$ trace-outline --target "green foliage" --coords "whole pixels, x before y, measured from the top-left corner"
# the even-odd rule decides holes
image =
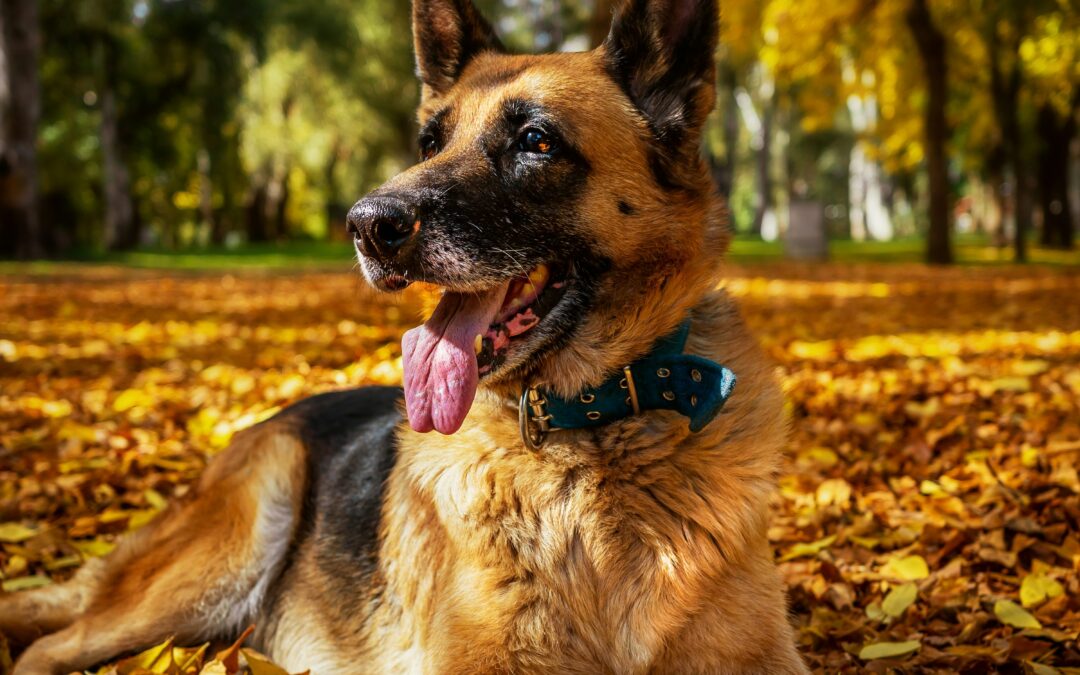
[[[70,250],[100,247],[104,209],[102,127],[105,96],[116,99],[119,154],[130,176],[140,244],[168,247],[340,236],[343,215],[356,198],[414,160],[416,87],[414,78],[409,2],[381,0],[118,0],[106,3],[41,0],[43,121],[40,129],[39,158],[43,218],[57,247]],[[849,156],[858,143],[883,170],[888,184],[912,204],[893,214],[899,233],[913,234],[924,222],[917,199],[924,183],[923,111],[927,84],[904,16],[911,0],[724,0],[717,111],[710,119],[706,149],[729,184],[734,223],[743,230],[754,220],[762,188],[779,209],[793,190],[827,204],[827,225],[834,234],[846,234]],[[1036,110],[1050,106],[1062,118],[1075,112],[1080,71],[1080,12],[1066,0],[942,0],[931,3],[935,22],[948,27],[950,152],[956,190],[979,189],[970,180],[992,180],[1002,141],[991,88],[991,66],[1020,66],[1023,133],[1033,135]],[[511,48],[522,51],[585,48],[596,0],[477,0]],[[767,169],[773,184],[763,189],[755,162],[763,143],[750,128],[747,113],[765,120],[774,158]],[[873,106],[876,115],[869,126],[854,124],[850,110],[853,99]],[[1027,144],[1029,159],[1039,145],[1033,137]]]

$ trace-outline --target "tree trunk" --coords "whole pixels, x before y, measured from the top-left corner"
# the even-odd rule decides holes
[[[23,258],[39,257],[44,251],[43,231],[38,212],[36,146],[37,129],[40,116],[40,87],[38,63],[40,48],[40,35],[36,0],[0,0],[0,255],[17,255]]]
[[[1001,41],[998,34],[998,16],[992,12],[987,14],[987,45],[990,62],[991,89],[994,113],[1001,133],[1004,162],[1007,169],[1011,169],[1013,181],[1013,208],[1015,257],[1018,262],[1025,262],[1027,258],[1027,239],[1032,211],[1032,203],[1023,153],[1023,140],[1019,116],[1021,77],[1021,62],[1019,52],[1023,31],[1023,7],[1016,7],[1016,17],[1011,17],[1015,37],[1007,47],[1011,62],[1008,72],[1003,71],[1001,60]]]
[[[275,239],[287,239],[290,235],[288,221],[287,212],[290,196],[290,191],[288,181],[288,171],[285,171],[276,189],[271,192],[276,193],[275,214]]]
[[[999,145],[988,152],[984,164],[986,171],[986,179],[990,186],[990,192],[994,199],[995,219],[991,224],[990,231],[990,241],[999,248],[1003,248],[1009,245],[1008,233],[1005,229],[1005,221],[1009,212],[1009,204],[1008,191],[1005,187],[1005,149]]]
[[[1053,106],[1047,103],[1040,108],[1038,116],[1038,129],[1040,140],[1038,159],[1038,175],[1040,203],[1042,214],[1042,231],[1041,242],[1043,246],[1064,249],[1072,249],[1074,241],[1074,227],[1068,201],[1068,191],[1070,160],[1069,153],[1076,126],[1074,115],[1068,115],[1063,118]]]
[[[327,162],[324,168],[324,178],[327,194],[325,204],[325,214],[327,225],[327,238],[334,240],[342,239],[346,233],[345,220],[349,207],[341,202],[336,175],[337,168],[340,162],[343,149],[340,139],[335,139]]]
[[[755,170],[756,181],[755,202],[755,213],[750,232],[756,236],[760,236],[766,215],[773,208],[773,187],[771,169],[772,150],[771,146],[775,113],[774,98],[771,96],[763,100],[762,107],[760,137],[757,144],[760,148],[755,148],[758,154]]]
[[[124,162],[120,134],[120,126],[114,84],[114,53],[111,45],[104,45],[104,76],[102,80],[100,134],[100,140],[103,162],[104,220],[104,248],[111,251],[132,248],[137,241],[129,170]]]
[[[934,23],[927,4],[927,0],[913,0],[906,17],[923,63],[927,82],[928,96],[924,120],[924,128],[929,185],[929,224],[926,253],[927,261],[933,264],[952,264],[953,258],[949,212],[949,201],[950,189],[947,171],[946,145],[949,135],[946,116],[947,82],[946,38]]]
[[[725,151],[724,162],[720,165],[724,178],[722,192],[729,205],[733,191],[736,171],[739,129],[739,114],[736,96],[737,79],[734,69],[728,65],[722,68],[723,87],[726,94],[722,120]]]
[[[196,155],[197,167],[199,175],[199,209],[202,225],[212,242],[217,243],[219,238],[223,240],[223,235],[218,232],[213,206],[213,179],[210,152],[204,147],[199,149]]]
[[[267,211],[268,199],[268,190],[265,182],[261,180],[253,186],[246,209],[246,225],[248,241],[253,243],[266,242],[271,238],[270,227]]]

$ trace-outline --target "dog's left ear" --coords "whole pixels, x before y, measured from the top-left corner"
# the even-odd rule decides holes
[[[603,48],[608,70],[647,120],[657,140],[666,148],[677,148],[696,143],[705,120],[714,105],[715,54],[719,29],[718,0],[624,0],[615,13],[611,29]]]
[[[471,0],[414,0],[412,9],[413,33],[417,65],[417,74],[424,86],[424,98],[443,94],[455,83],[468,62],[480,52],[489,50],[503,51],[503,47],[489,24],[480,13]]]

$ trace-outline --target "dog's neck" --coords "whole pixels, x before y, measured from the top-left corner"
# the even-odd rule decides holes
[[[690,430],[696,433],[714,419],[732,393],[736,379],[733,372],[712,360],[684,352],[692,323],[688,318],[672,333],[658,339],[646,355],[624,366],[596,387],[588,387],[571,397],[560,397],[555,392],[540,386],[525,386],[519,402],[519,425],[523,443],[531,450],[540,450],[548,434],[563,430],[599,427],[655,410],[674,410],[689,419]]]
[[[565,396],[541,383],[529,380],[520,383],[517,393],[505,387],[495,396],[515,415],[522,443],[531,451],[539,451],[550,435],[567,430],[599,429],[632,417],[645,417],[662,410],[678,412],[693,434],[701,431],[721,410],[734,389],[736,378],[732,370],[713,360],[717,355],[686,349],[691,330],[696,328],[709,332],[715,328],[707,317],[699,317],[696,323],[688,311],[686,317],[674,331],[653,339],[651,349],[622,366],[610,369],[603,381],[593,386],[586,385],[570,396]]]

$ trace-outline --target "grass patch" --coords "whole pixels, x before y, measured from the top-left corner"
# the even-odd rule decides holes
[[[279,244],[251,244],[229,249],[223,247],[175,251],[156,249],[104,254],[82,252],[64,259],[28,262],[0,261],[0,275],[48,275],[85,270],[89,267],[114,267],[182,272],[216,272],[232,270],[306,271],[351,269],[354,264],[353,249],[348,243],[302,241]],[[835,240],[829,243],[830,261],[844,263],[919,263],[923,261],[925,245],[922,239],[901,239],[888,242],[857,242],[849,240]],[[990,246],[985,238],[964,235],[956,241],[955,249],[958,265],[1005,265],[1013,263],[1013,249]],[[736,263],[778,262],[784,259],[783,242],[766,242],[756,238],[735,237],[728,259]],[[1042,249],[1033,246],[1029,251],[1031,264],[1059,266],[1080,266],[1080,250],[1066,251]]]

